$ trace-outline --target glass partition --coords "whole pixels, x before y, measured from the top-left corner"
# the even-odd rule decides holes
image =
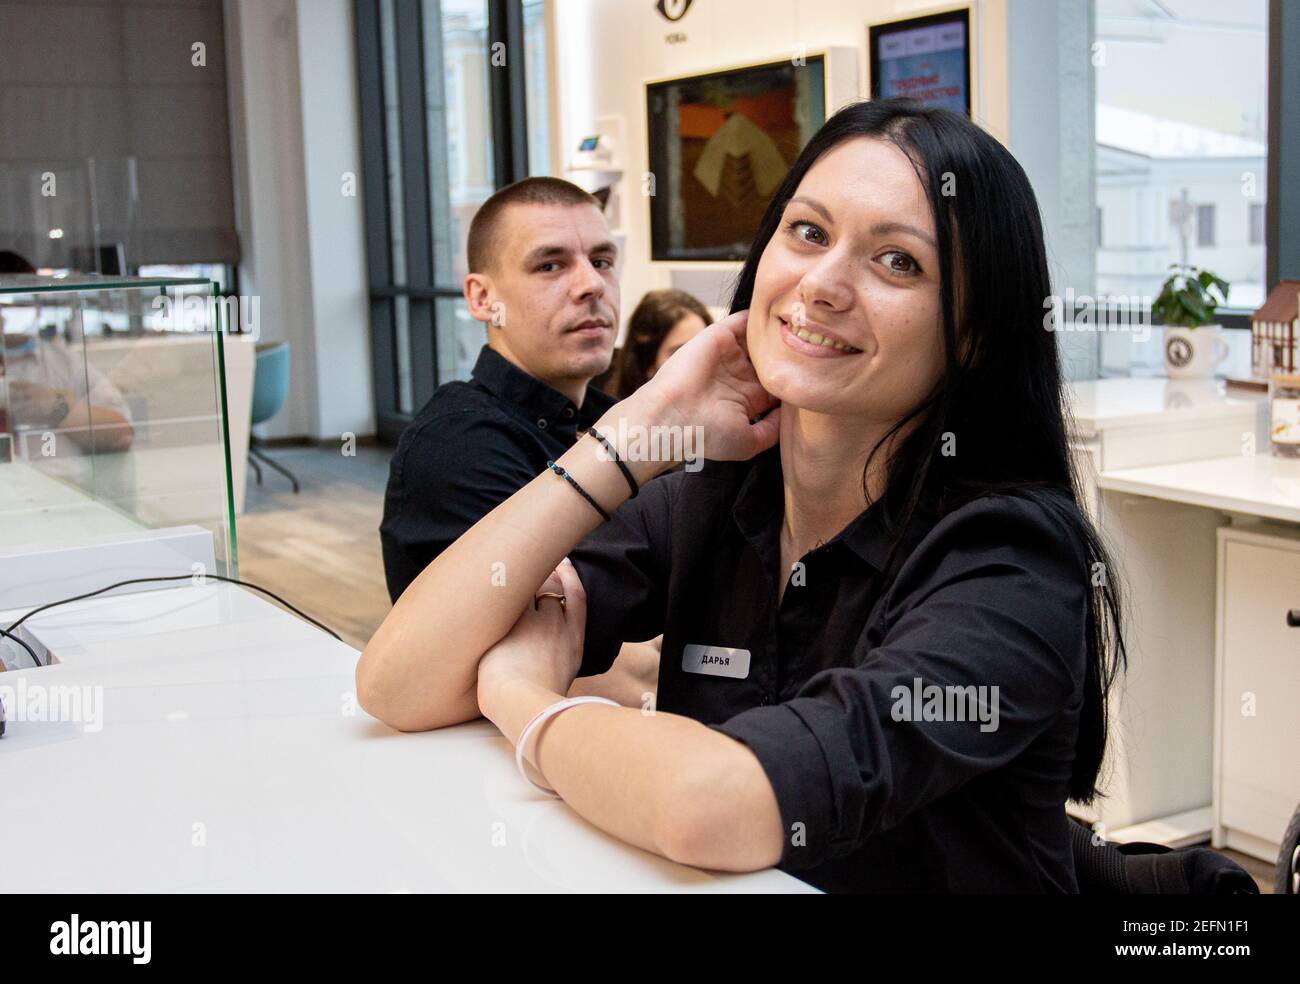
[[[0,515],[0,553],[33,552],[114,540],[139,540],[140,532],[198,526],[212,533],[217,575],[235,576],[237,570],[223,373],[222,308],[211,281],[200,279],[152,279],[71,274],[63,277],[0,276]]]

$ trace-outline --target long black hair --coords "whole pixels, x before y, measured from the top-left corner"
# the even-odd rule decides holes
[[[909,157],[926,192],[935,225],[940,271],[945,370],[934,390],[875,444],[863,473],[864,496],[871,462],[882,448],[889,447],[881,512],[893,539],[886,577],[895,572],[904,533],[915,518],[935,520],[972,499],[991,493],[1020,495],[1040,503],[1074,531],[1088,559],[1088,578],[1087,667],[1075,758],[1068,790],[1071,799],[1087,804],[1095,797],[1106,745],[1109,689],[1127,663],[1121,624],[1121,587],[1103,542],[1079,504],[1081,494],[1069,447],[1069,424],[1055,334],[1045,329],[1045,303],[1052,293],[1038,206],[1028,179],[1016,159],[993,137],[962,115],[901,98],[855,103],[840,110],[811,138],[770,202],[738,279],[731,310],[749,308],[761,255],[780,224],[785,207],[810,168],[822,155],[846,139],[866,136],[890,141]],[[941,454],[946,433],[959,441],[958,454]]]

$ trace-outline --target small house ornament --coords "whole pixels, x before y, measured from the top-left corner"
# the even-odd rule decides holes
[[[1300,280],[1281,280],[1269,293],[1264,303],[1251,317],[1252,343],[1252,374],[1258,378],[1266,378],[1274,373],[1294,374],[1300,372]]]

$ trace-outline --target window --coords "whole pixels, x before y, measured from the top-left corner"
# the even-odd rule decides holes
[[[223,296],[237,295],[237,267],[227,264],[155,264],[153,265],[141,265],[133,271],[140,277],[181,278],[200,277],[217,283],[217,292]]]
[[[1266,186],[1267,138],[1268,0],[1236,0],[1229,5],[1153,0],[1095,0],[1095,40],[1105,54],[1095,68],[1096,204],[1105,211],[1108,227],[1096,253],[1097,294],[1156,297],[1170,264],[1185,262],[1208,268],[1230,282],[1229,308],[1251,311],[1263,302],[1265,265],[1261,215]],[[1240,218],[1248,209],[1262,234],[1250,234]],[[1213,70],[1189,71],[1188,66],[1213,66]],[[1219,214],[1226,216],[1224,230],[1216,228]]]
[[[1252,245],[1262,245],[1265,241],[1265,218],[1264,205],[1257,203],[1250,203],[1248,207],[1248,242]]]
[[[527,92],[527,134],[529,173],[543,175],[551,173],[550,154],[550,138],[548,96],[552,82],[547,75],[547,56],[544,0],[523,0],[523,6]]]
[[[155,0],[100,0],[94,3],[0,3],[0,37],[3,41],[4,109],[0,114],[0,242],[39,268],[109,270],[120,264],[104,262],[105,253],[117,252],[127,266],[168,264],[236,264],[239,260],[228,122],[223,0],[160,3]]]
[[[549,172],[544,4],[534,0],[355,0],[368,259],[370,274],[372,349],[380,438],[392,443],[440,383],[468,376],[485,338],[483,325],[468,318],[460,287],[467,271],[466,242],[470,222],[481,203],[498,188],[534,172]]]
[[[1230,283],[1228,303],[1217,310],[1216,321],[1228,328],[1249,329],[1248,314],[1262,303],[1265,291],[1264,205],[1268,176],[1268,28],[1270,0],[1236,0],[1229,6],[1182,0],[1093,0],[1095,44],[1092,75],[1095,98],[1095,203],[1106,215],[1105,239],[1098,238],[1095,256],[1095,294],[1119,300],[1133,316],[1149,317],[1151,300],[1157,296],[1172,264],[1191,264],[1211,271]],[[1125,330],[1099,333],[1096,367],[1101,374],[1164,374],[1162,332],[1158,329],[1138,336]],[[1220,372],[1249,375],[1250,333],[1233,330],[1224,335],[1231,353]],[[1187,66],[1213,66],[1213,70],[1189,71]],[[1258,221],[1260,236],[1250,231]]]
[[[1215,205],[1198,205],[1196,211],[1197,243],[1198,247],[1212,247],[1216,245],[1215,234]]]

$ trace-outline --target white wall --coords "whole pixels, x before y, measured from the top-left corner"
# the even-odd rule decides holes
[[[342,194],[342,174],[348,170],[360,176],[355,61],[350,3],[345,0],[226,0],[232,152],[236,175],[237,218],[241,238],[240,293],[259,296],[261,338],[291,343],[292,371],[288,400],[282,412],[258,430],[268,437],[302,436],[335,441],[344,431],[364,435],[374,433],[362,199]]]
[[[867,25],[949,8],[953,4],[908,0],[697,0],[681,20],[671,23],[658,14],[651,0],[554,0],[559,119],[557,140],[563,154],[570,156],[582,136],[592,133],[597,116],[622,115],[628,147],[624,148],[627,234],[622,273],[623,317],[629,314],[645,290],[671,285],[672,269],[649,263],[649,201],[640,195],[640,177],[647,165],[643,83],[647,80],[770,57],[791,57],[797,50],[849,45],[859,51],[859,86],[867,85]],[[975,116],[990,132],[1005,142],[1008,131],[1008,101],[1006,35],[1007,0],[975,0],[973,7],[977,48],[972,70],[976,95]],[[668,43],[668,35],[685,34],[685,42]],[[717,297],[701,297],[708,304],[718,304]]]
[[[311,434],[318,439],[338,439],[345,431],[362,436],[375,433],[370,356],[368,281],[366,270],[356,60],[351,0],[297,0],[306,197],[315,360],[315,414]]]
[[[1095,103],[1091,51],[1093,0],[1007,0],[1008,149],[1017,157],[1033,187],[1042,218],[1047,259],[1054,293],[1064,295],[1069,288],[1080,294],[1090,293],[1096,284],[1095,219]],[[1071,380],[1096,378],[1100,351],[1097,335],[1086,332],[1064,332],[1057,334],[1065,373]]]
[[[311,315],[307,252],[290,244],[306,238],[292,233],[306,228],[306,207],[303,192],[302,120],[298,94],[296,18],[293,0],[227,0],[227,54],[232,154],[236,179],[236,213],[241,249],[239,287],[241,294],[258,297],[261,339],[290,341],[293,366],[289,394],[284,410],[264,429],[269,436],[308,434],[315,413],[312,358],[308,327]]]

